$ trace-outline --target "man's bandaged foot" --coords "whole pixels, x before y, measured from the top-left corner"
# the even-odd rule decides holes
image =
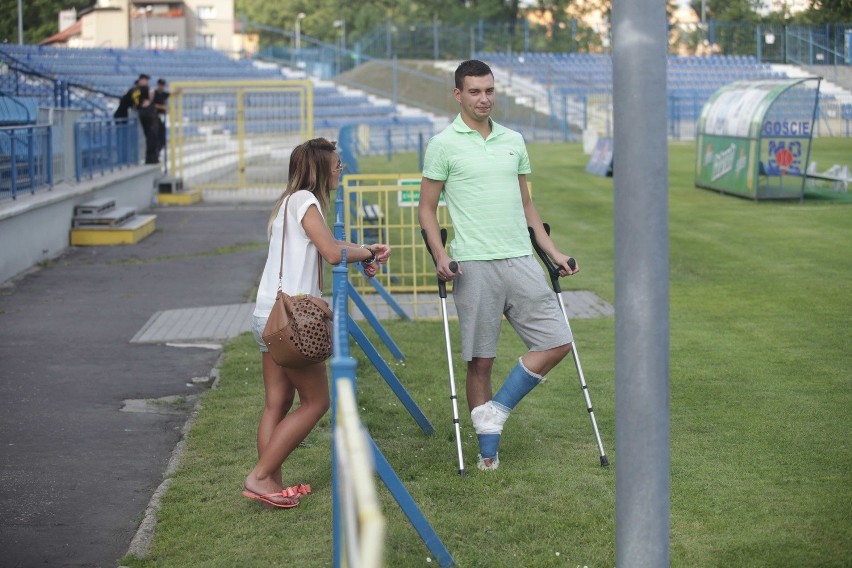
[[[496,470],[499,466],[499,457],[495,454],[494,458],[490,458],[486,459],[479,455],[478,458],[478,468],[483,471],[491,471]]]
[[[498,462],[497,455],[501,434],[505,423],[509,416],[509,409],[498,403],[490,401],[482,405],[475,407],[471,412],[471,419],[479,441],[480,451],[479,468],[485,470],[492,470],[497,468]]]

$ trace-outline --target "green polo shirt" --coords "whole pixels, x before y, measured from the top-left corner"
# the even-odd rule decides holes
[[[457,261],[506,259],[529,255],[532,251],[519,186],[518,175],[531,173],[529,159],[523,138],[519,133],[502,126],[491,119],[492,131],[487,140],[466,125],[459,114],[452,124],[431,139],[427,147],[424,159],[423,177],[444,183],[444,195],[453,224],[454,239],[450,242],[450,255]]]

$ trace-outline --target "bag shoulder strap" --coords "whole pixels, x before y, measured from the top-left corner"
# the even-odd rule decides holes
[[[286,236],[287,218],[287,210],[292,193],[286,197],[284,205],[283,225],[282,236],[281,251],[279,272],[278,291],[283,291],[283,272],[284,250],[284,241]],[[322,258],[318,250],[317,252],[318,264],[318,282],[320,291],[322,291],[323,284],[322,271]]]

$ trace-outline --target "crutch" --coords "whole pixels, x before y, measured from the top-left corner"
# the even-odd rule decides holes
[[[587,386],[577,350],[576,340],[574,341],[571,351],[580,382],[586,405],[596,438],[600,453],[600,462],[602,467],[607,467],[609,463],[602,442],[594,414]],[[530,237],[534,248],[544,264],[550,277],[551,283],[559,302],[566,324],[571,331],[571,327],[561,294],[561,288],[559,282],[559,269],[541,248],[536,240],[533,228],[528,227]],[[568,263],[572,271],[576,266],[575,258],[569,258]],[[550,234],[550,226],[544,222],[544,228],[548,235]]]
[[[451,399],[459,465],[459,476],[466,476],[464,464],[461,438],[457,396],[455,385],[454,371],[453,367],[446,299],[447,298],[446,283],[438,277],[438,289],[441,302],[446,348],[449,372]],[[427,238],[426,230],[421,230],[421,234],[426,245],[427,250],[436,265],[436,259],[432,254]],[[441,228],[440,232],[442,245],[446,245],[447,231],[445,228]],[[456,261],[452,261],[449,266],[452,272],[456,272],[458,268]]]

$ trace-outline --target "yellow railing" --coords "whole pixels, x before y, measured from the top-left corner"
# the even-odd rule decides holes
[[[284,187],[286,183],[290,149],[313,136],[313,87],[310,81],[280,81],[201,82],[173,82],[169,105],[169,132],[168,165],[171,174],[183,178],[186,184],[196,189],[230,189]]]
[[[383,242],[391,245],[393,249],[392,255],[387,265],[376,277],[380,283],[392,293],[436,292],[436,285],[434,265],[427,252],[421,236],[418,214],[418,205],[421,173],[400,173],[396,174],[357,174],[344,176],[342,181],[344,189],[344,213],[346,238],[359,243]],[[440,206],[438,212],[439,224],[453,234],[450,219],[445,206]],[[356,279],[352,281],[359,289],[368,291],[372,289],[370,284]]]

